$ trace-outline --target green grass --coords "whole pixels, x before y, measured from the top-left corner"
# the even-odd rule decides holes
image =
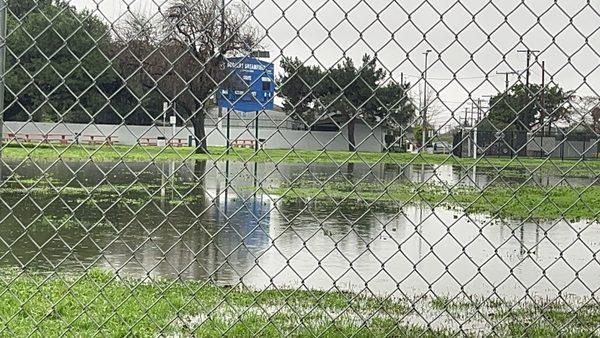
[[[269,193],[282,196],[285,201],[300,199],[307,201],[317,201],[321,204],[356,203],[377,207],[379,205],[390,206],[390,202],[394,202],[393,206],[421,202],[429,206],[443,206],[456,207],[469,213],[490,215],[497,218],[527,220],[544,220],[564,218],[569,220],[596,219],[600,218],[600,186],[580,187],[559,186],[554,187],[491,185],[482,190],[472,187],[458,186],[447,189],[439,185],[428,184],[412,185],[408,183],[394,184],[385,187],[380,184],[361,183],[357,184],[339,183],[328,183],[324,184],[302,181],[290,185],[268,190]]]
[[[61,335],[83,337],[97,336],[120,337],[151,337],[159,335],[176,335],[202,337],[228,336],[233,337],[280,337],[288,334],[297,337],[311,337],[316,334],[325,337],[344,337],[350,335],[361,337],[389,335],[398,337],[423,335],[428,337],[445,336],[446,332],[399,325],[396,320],[409,311],[404,305],[385,299],[364,297],[349,293],[337,292],[283,290],[253,291],[245,289],[220,287],[210,284],[192,281],[182,282],[167,280],[148,282],[132,279],[117,279],[110,273],[99,270],[92,270],[80,276],[58,276],[48,277],[30,273],[4,272],[0,279],[0,335],[21,337],[33,333],[33,337],[52,337]],[[363,321],[360,316],[371,319]]]
[[[284,202],[303,201],[307,203],[318,201],[318,206],[324,208],[364,207],[375,208],[397,208],[409,203],[420,203],[428,207],[447,207],[473,214],[485,214],[495,218],[536,221],[542,220],[566,219],[571,221],[600,219],[600,186],[596,185],[588,187],[573,187],[566,185],[551,187],[545,187],[534,185],[491,185],[481,189],[460,185],[447,188],[439,184],[424,184],[398,183],[386,185],[378,183],[359,183],[355,184],[331,181],[327,183],[305,179],[300,179],[291,184],[264,189],[265,193],[282,197]],[[61,186],[43,179],[38,182],[34,180],[22,180],[18,178],[4,183],[0,190],[2,196],[20,196],[24,195],[44,197],[60,196],[72,200],[75,206],[81,203],[93,205],[106,202],[112,204],[117,199],[122,203],[133,205],[143,205],[153,199],[160,199],[158,192],[160,188],[159,184],[134,183],[129,185],[101,185],[94,187]],[[168,200],[171,205],[195,203],[205,195],[202,189],[197,187],[198,182],[177,182],[169,189],[174,189],[183,196]],[[248,187],[251,191],[257,188]]]
[[[457,329],[459,322],[451,323],[448,328],[416,326],[407,318],[411,316],[433,321],[446,314],[455,321],[481,321],[490,325],[487,335],[540,337],[553,336],[582,336],[594,333],[600,319],[600,306],[593,303],[575,306],[562,303],[532,302],[528,303],[494,302],[492,306],[472,299],[465,301],[456,300],[456,305],[447,297],[432,300],[430,307],[412,306],[412,302],[359,295],[350,292],[279,289],[258,291],[240,287],[226,287],[197,281],[120,279],[113,274],[103,270],[94,269],[79,275],[25,273],[15,270],[3,270],[0,274],[0,336],[7,337],[31,336],[36,337],[72,336],[143,337],[167,336],[182,337],[284,337],[380,337],[435,337],[476,335],[469,331],[461,332]]]
[[[378,163],[388,163],[404,165],[409,164],[438,164],[459,165],[465,167],[475,165],[479,167],[508,168],[531,168],[539,170],[544,169],[554,171],[558,168],[567,175],[582,175],[588,177],[595,177],[600,175],[600,160],[589,160],[582,164],[580,161],[568,160],[529,158],[492,158],[488,157],[475,160],[471,158],[458,158],[451,155],[429,154],[391,153],[330,151],[313,151],[278,149],[260,150],[257,154],[253,149],[243,148],[232,148],[227,155],[225,147],[210,147],[210,154],[195,154],[193,148],[186,147],[178,148],[170,148],[131,146],[92,146],[76,145],[64,146],[44,145],[35,147],[7,146],[2,151],[4,157],[12,159],[24,159],[28,158],[44,160],[53,160],[58,158],[66,160],[126,161],[178,160],[187,159],[226,160],[266,162],[301,163],[328,163],[343,164],[349,162],[373,164]]]

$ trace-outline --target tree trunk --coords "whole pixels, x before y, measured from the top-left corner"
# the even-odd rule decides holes
[[[349,129],[348,130],[349,151],[353,153],[356,149],[355,144],[356,146],[355,137],[355,132],[356,118],[353,116],[351,116],[347,127]]]
[[[195,152],[199,154],[208,154],[209,152],[207,146],[205,127],[205,115],[203,111],[197,109],[195,116],[191,120],[193,126],[195,139],[195,144],[196,148]]]

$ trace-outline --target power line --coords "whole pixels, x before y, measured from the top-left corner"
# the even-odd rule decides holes
[[[500,76],[497,74],[491,74],[487,76],[466,77],[445,78],[433,77],[428,77],[428,80],[438,80],[442,81],[459,80],[468,80],[483,79],[496,77]],[[422,76],[414,75],[412,75],[404,73],[404,76],[414,78],[422,78]]]

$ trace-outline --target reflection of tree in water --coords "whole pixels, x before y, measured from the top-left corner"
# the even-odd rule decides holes
[[[208,179],[214,179],[213,175],[222,175],[215,167],[207,168],[207,161],[197,160],[193,162],[191,185],[180,192],[183,198],[176,206],[166,210],[150,209],[144,217],[148,222],[169,220],[154,231],[137,255],[142,266],[146,269],[153,267],[153,274],[178,276],[190,278],[212,278],[230,283],[237,281],[254,263],[255,251],[260,251],[269,241],[268,236],[264,233],[262,224],[269,220],[256,221],[265,215],[259,204],[238,195],[223,204],[224,195],[236,195],[234,191],[226,189],[219,192],[209,191],[205,183]],[[122,246],[118,250],[126,250],[126,246]],[[127,257],[126,251],[121,257]]]
[[[347,178],[349,181],[353,181],[354,177],[354,172],[355,166],[354,162],[349,162],[347,165],[347,170],[346,174]]]
[[[255,258],[271,242],[268,236],[270,204],[227,187],[219,194],[207,188],[206,181],[218,179],[222,173],[203,159],[181,164],[159,163],[138,174],[139,180],[126,189],[122,186],[102,186],[102,192],[90,194],[85,190],[73,194],[59,193],[35,194],[20,201],[23,196],[1,196],[15,206],[13,212],[6,208],[0,209],[3,216],[9,215],[0,233],[8,243],[15,243],[3,251],[13,253],[17,259],[7,255],[0,259],[4,264],[13,266],[34,259],[31,265],[41,269],[52,269],[52,265],[64,259],[69,267],[80,266],[79,262],[97,262],[100,266],[117,269],[122,273],[164,275],[187,278],[212,278],[232,284],[254,266]],[[63,217],[73,217],[69,227],[56,231],[46,224],[28,232],[28,236],[22,236],[24,231],[20,224],[36,223],[39,216],[52,219],[55,227]],[[229,197],[226,209],[223,201],[226,191]]]

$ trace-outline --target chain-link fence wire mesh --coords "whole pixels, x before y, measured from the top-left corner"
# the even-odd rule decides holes
[[[600,268],[597,256],[600,246],[599,129],[598,63],[600,4],[588,1],[462,1],[171,0],[1,0],[2,145],[0,220],[0,332],[2,336],[444,336],[598,336]]]

